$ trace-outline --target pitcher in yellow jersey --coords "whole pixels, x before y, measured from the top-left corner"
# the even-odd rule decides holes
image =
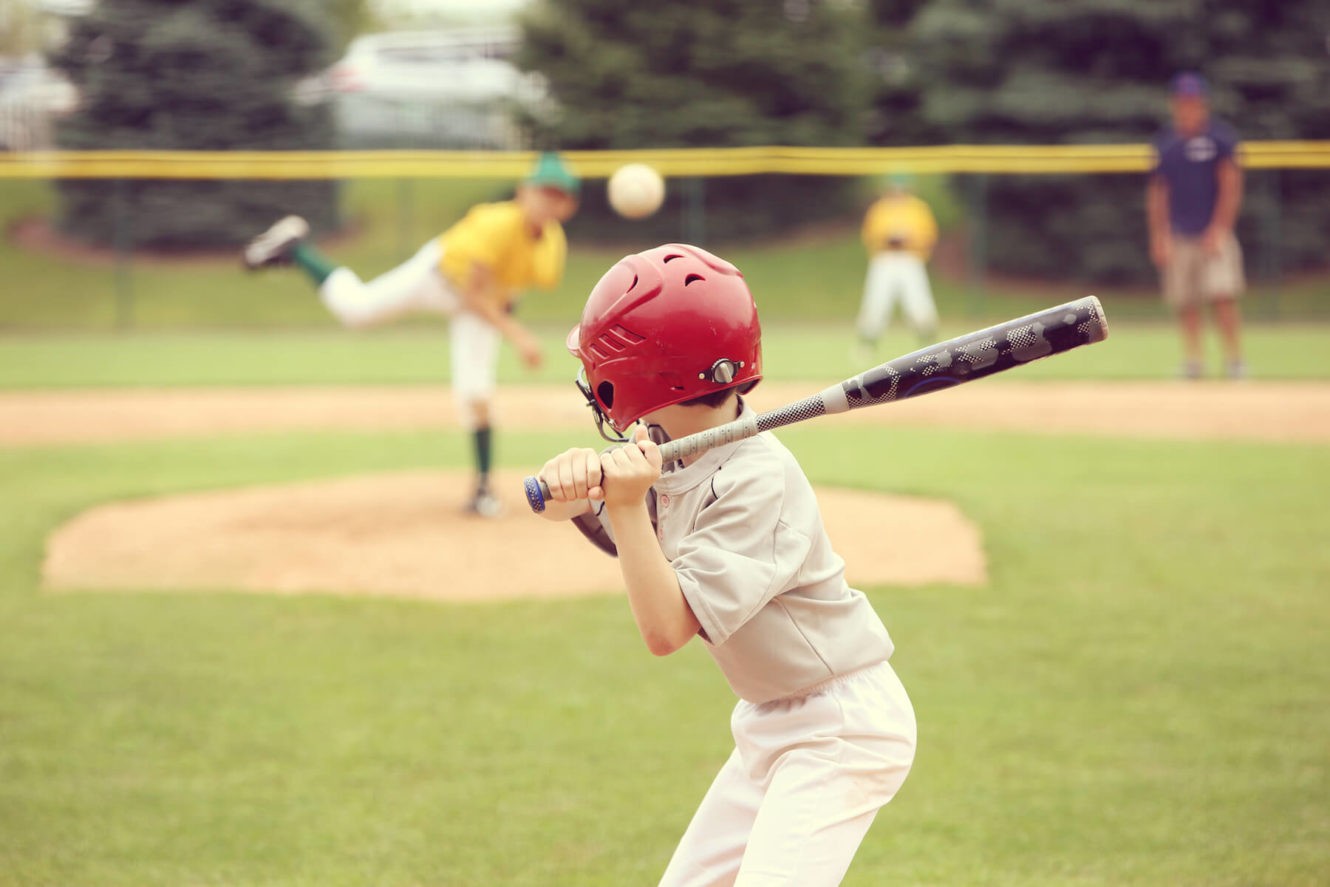
[[[870,357],[886,328],[895,303],[899,300],[904,316],[914,332],[927,344],[935,339],[938,319],[925,266],[937,240],[937,223],[927,203],[909,191],[909,177],[898,174],[891,177],[887,190],[868,210],[863,221],[861,235],[870,259],[857,326],[864,358]]]
[[[518,185],[513,200],[477,205],[440,236],[429,241],[407,262],[369,281],[325,258],[308,242],[309,226],[303,218],[288,215],[246,246],[243,262],[251,269],[293,263],[311,276],[325,305],[345,327],[359,328],[417,311],[449,316],[452,387],[462,419],[473,436],[477,482],[467,510],[484,517],[496,517],[502,509],[488,482],[492,458],[492,404],[500,342],[504,337],[516,348],[527,367],[539,367],[543,357],[538,339],[513,317],[512,309],[520,292],[532,287],[551,289],[563,278],[567,244],[562,226],[577,211],[580,182],[555,153],[542,153],[532,173]]]

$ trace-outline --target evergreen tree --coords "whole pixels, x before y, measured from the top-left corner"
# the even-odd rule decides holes
[[[914,146],[940,143],[943,138],[937,127],[930,125],[920,110],[925,86],[922,81],[925,71],[919,64],[912,46],[909,25],[929,0],[870,0],[868,7],[871,25],[870,47],[866,57],[873,88],[871,99],[872,106],[866,134],[869,145]]]
[[[856,4],[795,0],[674,0],[668,3],[625,3],[620,0],[537,0],[522,18],[524,40],[518,63],[547,77],[555,105],[550,117],[532,123],[538,144],[565,149],[609,149],[783,145],[825,146],[862,144],[868,85],[863,61],[862,14]],[[854,184],[838,178],[764,176],[711,178],[705,182],[707,226],[711,239],[751,236],[842,212]],[[602,237],[625,229],[605,218],[600,188],[592,182],[573,231],[595,229]],[[628,231],[634,238],[678,236],[670,206],[677,208],[683,189],[675,182],[666,211]]]
[[[1212,82],[1214,115],[1233,124],[1244,139],[1313,139],[1330,137],[1330,67],[1326,63],[1325,37],[1330,28],[1330,5],[1309,3],[1268,3],[1261,0],[1062,0],[1056,3],[1029,3],[1018,0],[930,0],[909,22],[910,51],[923,93],[920,109],[924,124],[952,142],[1037,144],[1143,142],[1153,137],[1167,121],[1166,82],[1180,69],[1199,69]],[[1154,275],[1147,254],[1142,177],[1125,175],[990,177],[987,198],[990,262],[999,269],[1060,276],[1075,267],[1090,280],[1144,280]],[[1273,256],[1284,268],[1324,262],[1323,233],[1330,222],[1330,177],[1318,172],[1249,173],[1239,233],[1253,258],[1270,250],[1263,261],[1249,261],[1249,269],[1259,273]],[[1284,218],[1278,243],[1265,243],[1266,220],[1277,210]]]
[[[300,8],[277,0],[101,0],[88,15],[73,20],[69,39],[52,58],[80,89],[80,107],[58,129],[58,143],[65,149],[209,150],[306,150],[332,148],[334,132],[328,107],[298,104],[293,95],[295,81],[329,62],[328,30]],[[141,180],[119,183],[102,180],[59,181],[59,227],[67,234],[91,243],[110,244],[124,238],[133,244],[167,247],[233,245],[241,242],[285,212],[305,214],[317,228],[336,226],[336,183],[328,181],[277,182]]]

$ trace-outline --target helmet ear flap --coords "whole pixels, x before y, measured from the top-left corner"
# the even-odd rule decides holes
[[[608,412],[614,396],[614,385],[607,380],[600,382],[593,393],[584,368],[579,373],[575,383],[592,411],[598,432],[605,440],[615,443],[624,443],[629,440],[625,435],[617,430],[609,419]],[[608,422],[615,435],[608,433],[605,427]]]

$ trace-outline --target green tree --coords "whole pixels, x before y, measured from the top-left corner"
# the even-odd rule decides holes
[[[113,0],[102,0],[89,15],[73,20],[69,38],[52,59],[80,89],[79,109],[58,128],[58,143],[68,149],[239,150],[325,149],[333,146],[333,124],[327,106],[301,104],[294,99],[295,82],[329,62],[331,27],[312,16],[309,7],[270,0]],[[336,227],[336,183],[324,181],[274,182],[135,180],[120,183],[98,180],[61,180],[58,226],[69,235],[93,243],[110,244],[120,240],[160,247],[195,247],[237,244],[284,212],[304,213],[316,227]]]
[[[870,44],[866,58],[872,85],[871,107],[866,135],[870,145],[913,146],[936,143],[941,140],[941,133],[927,121],[921,111],[924,86],[922,79],[925,73],[912,47],[909,25],[929,0],[869,0]]]
[[[1030,3],[1019,0],[931,0],[908,22],[909,47],[923,93],[919,108],[925,127],[951,142],[1040,144],[1139,142],[1152,138],[1167,120],[1166,83],[1182,69],[1200,69],[1212,81],[1214,114],[1234,124],[1244,139],[1327,138],[1330,134],[1330,66],[1326,65],[1325,37],[1330,28],[1330,5],[1309,3],[1268,3],[1257,0],[1063,0],[1057,3]],[[997,269],[1059,276],[1076,267],[1090,281],[1141,280],[1153,275],[1146,251],[1141,176],[990,177],[987,198],[990,261]],[[1330,178],[1322,173],[1250,173],[1239,236],[1266,260],[1248,263],[1256,271],[1276,262],[1287,268],[1323,262],[1323,233],[1330,221]],[[1267,223],[1279,211],[1281,218],[1279,243],[1266,242]]]
[[[568,149],[853,145],[862,143],[868,84],[863,57],[862,12],[857,4],[791,0],[677,0],[667,3],[625,3],[620,0],[537,0],[520,19],[524,38],[517,62],[526,69],[540,72],[548,81],[555,105],[551,115],[531,123],[539,145]],[[842,212],[853,184],[840,179],[765,176],[712,178],[705,182],[709,239],[742,238]],[[683,189],[675,186],[665,212],[630,229],[634,238],[676,236],[671,222]],[[625,226],[607,224],[594,184],[575,226],[610,233]]]

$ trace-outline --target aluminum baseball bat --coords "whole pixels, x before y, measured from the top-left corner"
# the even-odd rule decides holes
[[[691,457],[710,449],[753,436],[761,432],[822,416],[908,399],[989,376],[1107,338],[1109,325],[1098,297],[1088,296],[938,343],[883,363],[801,400],[662,444],[661,454],[664,464]],[[550,491],[542,478],[528,476],[523,483],[532,512],[543,512]]]

